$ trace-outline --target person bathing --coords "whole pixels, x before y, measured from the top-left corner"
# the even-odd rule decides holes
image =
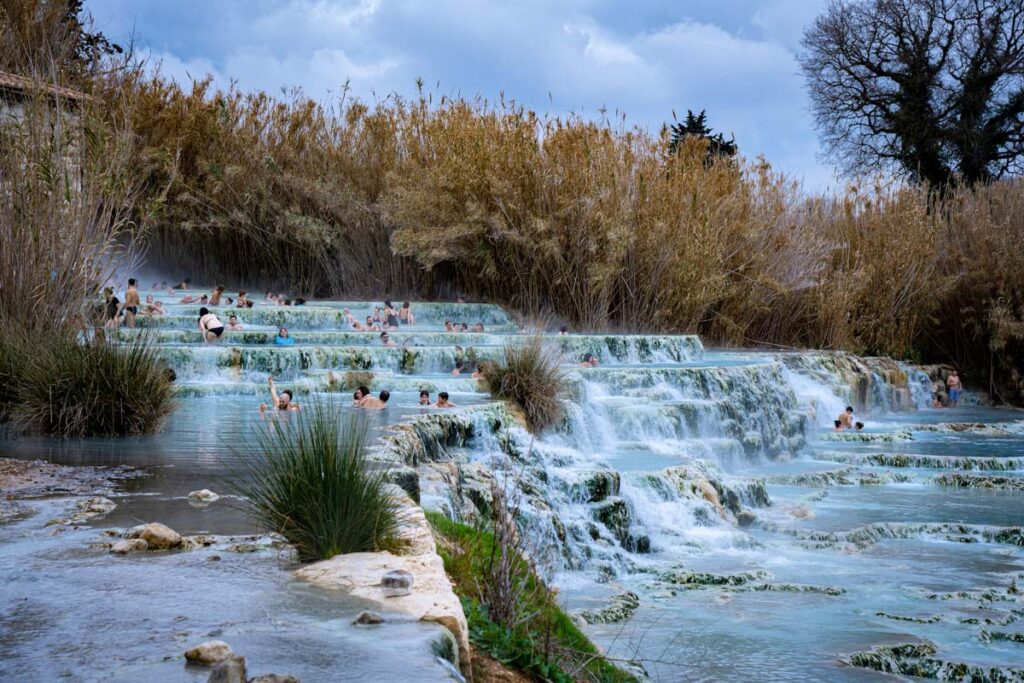
[[[225,327],[215,314],[211,313],[208,308],[202,307],[199,312],[198,324],[205,343],[213,343],[217,342],[225,331]]]

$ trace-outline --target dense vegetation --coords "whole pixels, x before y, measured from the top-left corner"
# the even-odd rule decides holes
[[[173,403],[173,390],[154,347],[143,338],[124,344],[107,343],[102,337],[86,339],[74,335],[68,330],[58,328],[41,337],[21,331],[6,330],[0,338],[0,419],[19,432],[77,437],[129,435],[147,433],[158,429],[170,411]]]
[[[328,559],[338,554],[398,548],[399,504],[389,489],[387,469],[370,467],[367,461],[368,427],[360,416],[343,417],[337,407],[313,400],[299,411],[271,415],[252,447],[239,454],[237,470],[226,484],[240,496],[245,508],[265,531],[282,534],[295,548],[301,562]]]

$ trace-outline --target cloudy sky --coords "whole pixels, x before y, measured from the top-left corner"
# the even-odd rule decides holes
[[[706,109],[713,128],[734,135],[745,156],[765,155],[776,167],[803,179],[810,190],[836,184],[831,166],[821,161],[803,82],[795,58],[803,29],[824,6],[823,0],[387,0],[86,0],[85,6],[108,37],[123,41],[134,34],[137,45],[162,64],[165,72],[184,82],[211,73],[221,84],[233,79],[243,88],[276,91],[296,84],[318,100],[336,95],[347,80],[355,93],[368,99],[393,92],[413,94],[417,76],[434,92],[495,97],[502,93],[530,107],[556,114],[572,112],[596,118],[602,109],[625,114],[628,121],[656,129],[676,112]]]

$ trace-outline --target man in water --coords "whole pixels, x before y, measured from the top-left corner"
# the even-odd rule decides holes
[[[597,367],[599,364],[599,359],[592,353],[586,353],[580,365],[580,366],[584,368],[588,368]]]
[[[958,406],[958,402],[962,392],[962,386],[961,381],[955,368],[950,374],[946,381],[948,391],[950,406],[954,408]]]
[[[270,406],[280,411],[296,411],[300,409],[299,403],[293,401],[293,395],[292,391],[287,389],[278,394],[273,377],[269,375],[268,382],[271,399]],[[261,414],[268,410],[268,404],[262,403],[259,410]]]
[[[836,420],[837,425],[841,430],[850,429],[853,425],[853,418],[854,410],[852,406],[847,406],[844,412],[840,413]]]
[[[456,360],[454,368],[451,373],[454,376],[458,376],[462,373],[464,366],[464,360]]]
[[[141,301],[136,281],[133,277],[128,280],[128,286],[125,294],[124,309],[126,325],[130,328],[134,328]]]
[[[449,394],[446,392],[439,392],[437,401],[434,405],[434,407],[441,408],[453,408],[457,407],[457,405],[449,401]]]
[[[243,330],[243,325],[239,321],[236,315],[232,314],[229,318],[229,323],[227,327],[228,331],[239,331]]]
[[[392,347],[396,346],[395,342],[391,340],[389,334],[386,332],[381,332],[380,337],[381,342],[382,346],[388,347]]]
[[[390,397],[390,392],[386,389],[380,391],[378,399],[369,394],[365,396],[358,402],[358,407],[366,409],[384,409]]]

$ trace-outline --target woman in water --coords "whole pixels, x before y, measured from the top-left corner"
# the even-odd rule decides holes
[[[410,308],[410,302],[406,301],[402,303],[402,307],[398,312],[398,316],[400,321],[405,324],[411,325],[415,324],[415,317]]]
[[[218,341],[224,332],[225,328],[222,322],[212,313],[207,308],[203,307],[199,312],[198,324],[203,337],[204,342],[210,343],[214,343]]]
[[[279,330],[279,334],[275,338],[275,345],[280,346],[294,346],[294,339],[290,337],[287,328],[282,327]]]
[[[395,309],[390,301],[385,301],[385,307],[384,312],[387,325],[394,328],[398,328],[400,324],[400,318],[397,310]]]

